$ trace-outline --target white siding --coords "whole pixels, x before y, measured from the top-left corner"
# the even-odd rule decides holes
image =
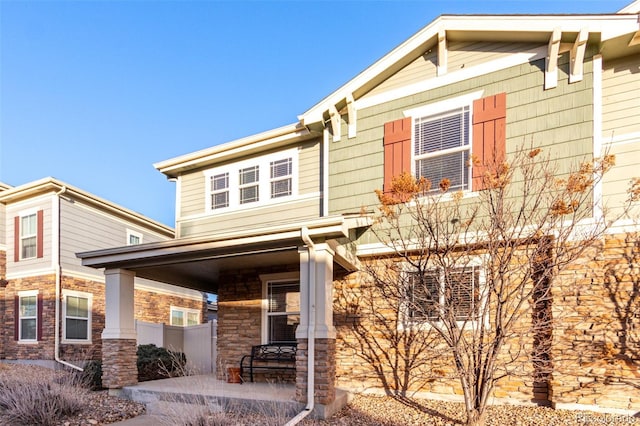
[[[52,196],[45,196],[32,200],[11,204],[6,207],[6,215],[5,219],[7,248],[7,276],[23,275],[31,273],[31,275],[53,272],[52,259],[52,235],[53,231],[52,222]],[[14,218],[23,214],[37,211],[42,209],[44,215],[43,240],[44,256],[40,258],[27,259],[14,262],[14,243],[15,235]]]
[[[127,228],[143,235],[143,243],[162,241],[167,239],[123,219],[110,215],[88,206],[79,201],[69,201],[63,197],[60,201],[61,233],[61,246],[60,259],[63,270],[81,272],[102,277],[104,273],[95,269],[81,266],[81,260],[76,257],[76,253],[86,251],[123,246],[127,245]]]

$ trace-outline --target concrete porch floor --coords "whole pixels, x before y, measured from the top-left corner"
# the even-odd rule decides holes
[[[282,416],[292,417],[304,409],[305,405],[295,401],[295,384],[257,383],[229,384],[210,375],[196,375],[145,382],[123,388],[120,395],[146,405],[148,414],[153,415],[168,416],[186,411],[192,412],[199,407],[213,411],[223,411],[273,413]],[[336,389],[336,401],[329,406],[317,405],[310,417],[321,418],[330,417],[348,403],[349,395],[345,390]]]

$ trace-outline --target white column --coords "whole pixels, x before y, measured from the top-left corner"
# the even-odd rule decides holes
[[[102,339],[137,339],[137,334],[135,329],[134,306],[134,283],[135,273],[131,271],[122,269],[107,269],[105,272],[105,328],[102,334]]]
[[[308,339],[309,312],[309,274],[310,262],[309,249],[306,247],[300,247],[298,251],[300,258],[300,318],[300,323],[296,330],[296,339]]]
[[[333,259],[334,253],[327,243],[315,244],[315,257],[314,261],[316,292],[315,303],[316,301],[316,326],[315,337],[322,339],[335,339],[336,335],[335,329],[333,325]]]

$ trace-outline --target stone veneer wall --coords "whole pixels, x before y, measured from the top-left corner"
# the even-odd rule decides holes
[[[102,347],[102,382],[104,387],[111,389],[121,388],[124,386],[136,384],[138,382],[137,359],[137,343],[135,339],[104,339]]]
[[[510,376],[497,383],[493,396],[519,401],[544,403],[577,408],[640,411],[640,256],[640,237],[636,234],[607,236],[603,245],[592,249],[554,281],[551,307],[554,320],[552,335],[551,363],[552,373],[541,382],[539,377],[535,381],[533,364],[523,359],[524,376]],[[371,388],[383,388],[383,381],[393,384],[392,372],[388,369],[375,369],[374,362],[365,360],[366,344],[362,336],[375,337],[376,329],[371,311],[387,313],[391,319],[395,311],[382,300],[376,300],[367,307],[367,298],[363,296],[368,281],[364,273],[354,273],[334,282],[334,317],[338,334],[336,345],[337,385],[356,390]],[[453,364],[445,352],[438,354],[438,343],[432,342],[434,354],[422,368],[417,368],[409,389],[461,398],[462,390],[454,374]],[[388,352],[389,347],[383,342],[376,355]],[[522,330],[529,328],[531,324],[522,323]]]
[[[28,360],[53,359],[54,347],[55,301],[55,274],[9,280],[4,292],[5,309],[4,314],[4,321],[2,325],[2,338],[4,349],[4,355],[6,359],[23,359]],[[19,292],[27,290],[39,290],[43,297],[42,320],[42,339],[37,342],[21,343],[15,340],[15,322],[17,318],[14,301]]]
[[[315,343],[314,358],[314,399],[315,403],[327,405],[334,402],[336,394],[335,388],[336,374],[336,361],[335,357],[336,351],[336,343],[335,339],[316,339]],[[296,359],[296,369],[297,373],[296,384],[296,400],[303,403],[307,401],[308,375],[308,356],[309,352],[308,343],[308,339],[298,339]]]
[[[609,409],[640,411],[640,234],[620,234],[607,236],[602,246],[596,248],[559,277],[554,289],[554,316],[561,317],[554,330],[553,353],[553,370],[550,396],[553,403],[558,406],[585,408],[593,406]]]
[[[49,360],[54,359],[55,289],[55,275],[39,276],[10,280],[6,288],[1,291],[3,305],[0,347],[0,358],[15,359]],[[93,294],[92,303],[92,322],[91,343],[79,343],[67,344],[62,342],[62,311],[60,311],[60,358],[69,361],[82,361],[90,359],[100,359],[102,355],[102,343],[101,336],[105,323],[105,283],[69,276],[62,276],[62,291],[69,290]],[[17,343],[14,338],[14,326],[15,322],[14,299],[18,291],[31,290],[39,289],[43,293],[42,341],[35,343]],[[206,322],[206,301],[185,298],[142,290],[135,290],[135,318],[144,321],[170,324],[170,305],[200,310],[202,320]]]
[[[219,379],[225,379],[227,367],[238,367],[243,355],[251,354],[251,346],[262,344],[262,283],[260,279],[260,274],[266,274],[299,271],[298,264],[283,268],[246,269],[234,272],[236,273],[221,276],[219,280],[221,284],[218,291],[218,365],[217,374]],[[269,380],[288,381],[295,380],[293,375],[278,371],[265,374],[261,372],[255,374],[254,380],[259,381]]]

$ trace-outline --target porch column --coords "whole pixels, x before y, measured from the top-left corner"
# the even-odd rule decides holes
[[[326,243],[317,243],[310,249],[306,247],[300,250],[301,321],[296,333],[298,347],[296,367],[296,399],[301,402],[307,401],[308,355],[308,334],[312,304],[315,305],[315,321],[314,334],[315,338],[314,363],[314,389],[315,403],[324,406],[331,405],[335,399],[335,343],[336,333],[333,324],[333,257],[334,253]],[[321,417],[327,413],[324,408],[319,407],[318,413]]]
[[[102,376],[103,386],[108,387],[111,393],[117,393],[116,389],[129,385],[137,383],[137,336],[134,319],[134,283],[135,273],[131,271],[122,269],[106,269],[105,274],[105,328],[102,334]]]

